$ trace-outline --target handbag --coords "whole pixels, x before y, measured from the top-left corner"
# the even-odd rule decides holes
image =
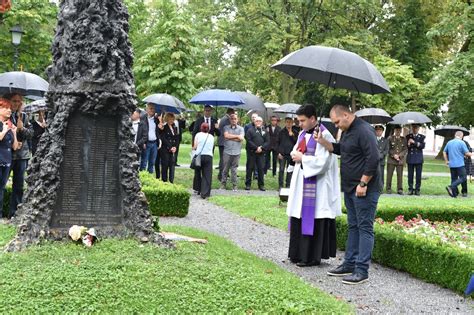
[[[190,166],[191,170],[192,169],[200,168],[201,166],[201,154],[203,150],[209,136],[209,133],[206,138],[203,146],[201,150],[198,154],[195,154],[192,158]]]

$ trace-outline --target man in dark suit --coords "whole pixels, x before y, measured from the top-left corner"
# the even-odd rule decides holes
[[[145,124],[148,131],[147,136],[147,140],[145,144],[144,149],[142,152],[140,167],[140,172],[146,169],[150,173],[154,173],[155,163],[157,159],[158,149],[160,143],[159,130],[161,125],[162,129],[162,124],[156,116],[156,108],[154,104],[147,104],[146,113],[147,113],[143,120]],[[159,172],[157,169],[157,178],[159,178]]]
[[[408,171],[408,177],[409,195],[420,195],[421,181],[422,168],[424,160],[423,159],[423,150],[425,146],[425,136],[418,133],[420,128],[420,124],[412,124],[412,132],[406,136],[408,149],[407,159]],[[416,171],[416,181],[415,188],[413,188],[413,178]]]
[[[279,188],[283,187],[284,178],[284,174],[289,165],[295,165],[290,154],[293,148],[297,141],[298,136],[298,132],[297,128],[293,125],[293,121],[292,117],[285,117],[285,127],[280,131],[278,141],[278,148],[279,170],[279,175],[278,179],[279,183]],[[286,174],[285,188],[289,188],[290,186],[292,172]]]
[[[202,123],[207,123],[209,126],[209,134],[213,135],[214,136],[219,136],[220,132],[218,128],[218,124],[217,119],[212,117],[213,107],[210,105],[205,105],[204,110],[204,116],[199,118],[195,121],[194,128],[192,134],[192,143],[194,143],[194,138],[197,133],[200,132],[200,128]]]
[[[281,128],[278,124],[279,120],[277,116],[271,116],[271,124],[266,129],[269,135],[270,143],[269,149],[266,153],[265,175],[270,168],[270,161],[272,161],[272,175],[276,177],[276,170],[278,151],[278,139]]]
[[[377,140],[377,146],[379,151],[380,159],[379,165],[380,169],[380,193],[384,192],[383,191],[384,183],[384,173],[386,156],[387,156],[389,149],[389,144],[388,140],[384,137],[383,138],[384,127],[381,125],[377,125],[376,124],[375,129]]]
[[[218,125],[220,134],[218,139],[219,155],[219,165],[218,180],[221,181],[222,179],[222,171],[224,167],[223,163],[224,159],[223,160],[224,152],[224,143],[225,145],[224,130],[225,126],[231,125],[230,124],[230,115],[234,114],[235,110],[232,108],[228,108],[226,114],[220,120]]]
[[[246,174],[245,189],[250,190],[253,172],[256,164],[258,172],[258,186],[261,191],[265,191],[264,182],[264,175],[265,151],[268,150],[270,143],[269,136],[263,127],[263,120],[260,116],[255,119],[255,127],[250,127],[246,133],[245,138],[247,142],[246,146],[247,152]]]

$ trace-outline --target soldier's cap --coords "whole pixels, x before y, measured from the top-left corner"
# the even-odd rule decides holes
[[[412,127],[420,127],[421,125],[422,124],[415,123],[410,125],[412,125]]]
[[[375,127],[375,130],[379,129],[384,130],[385,129],[383,125],[375,125],[374,129]]]
[[[401,125],[393,125],[393,129],[402,129]]]

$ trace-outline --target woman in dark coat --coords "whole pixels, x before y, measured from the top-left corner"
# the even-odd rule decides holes
[[[175,125],[175,115],[172,113],[166,113],[165,118],[164,117],[166,123],[163,128],[160,132],[160,136],[162,143],[160,154],[162,167],[162,173],[161,177],[162,181],[166,182],[168,181],[172,183],[174,182],[174,178],[176,159],[176,155],[177,147],[179,143],[179,137],[177,129]]]

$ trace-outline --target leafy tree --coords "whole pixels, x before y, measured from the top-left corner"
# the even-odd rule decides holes
[[[0,26],[0,72],[13,71],[14,46],[11,43],[11,35],[9,31],[12,26],[19,25],[23,28],[24,33],[22,37],[21,43],[18,47],[19,51],[19,57],[18,64],[20,69],[40,75],[44,76],[44,72],[46,68],[51,62],[52,58],[51,53],[51,43],[54,35],[54,31],[57,21],[58,8],[56,4],[52,3],[48,0],[25,0],[13,2],[11,11],[4,14],[3,18],[3,22]]]

